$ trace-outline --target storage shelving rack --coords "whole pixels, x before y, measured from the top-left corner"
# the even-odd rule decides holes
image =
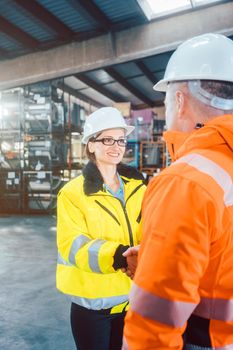
[[[10,212],[15,213],[20,213],[23,209],[23,186],[22,169],[24,165],[23,134],[23,106],[22,89],[15,89],[11,91],[2,92],[0,96],[0,103],[1,107],[0,114],[0,207],[1,212],[6,213]]]
[[[24,211],[29,213],[34,212],[46,212],[55,209],[57,192],[62,182],[60,174],[60,170],[66,166],[67,160],[67,143],[65,142],[64,121],[64,111],[62,98],[57,98],[54,102],[54,95],[53,86],[48,82],[28,86],[24,88],[24,135],[25,165],[23,173],[24,182]]]
[[[133,167],[138,168],[139,164],[139,142],[136,140],[131,140],[133,139],[129,140],[128,140],[124,156],[122,161],[126,164]]]
[[[166,146],[164,141],[142,141],[140,144],[140,163],[139,170],[143,172],[145,172],[149,175],[153,175],[154,173],[158,172],[164,168],[165,168],[166,164],[166,157],[165,150]]]

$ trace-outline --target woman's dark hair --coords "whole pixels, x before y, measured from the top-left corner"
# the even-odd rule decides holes
[[[101,135],[101,133],[98,133],[98,134],[90,138],[87,143],[85,148],[85,152],[86,156],[90,161],[94,162],[96,161],[95,154],[90,152],[89,149],[88,144],[90,143],[88,142],[93,142],[97,137]]]
[[[89,149],[88,145],[89,143],[89,142],[93,141],[94,138],[92,138],[88,140],[88,142],[85,147],[85,154],[88,159],[93,162],[95,162],[96,158],[95,159],[95,154],[90,152]]]

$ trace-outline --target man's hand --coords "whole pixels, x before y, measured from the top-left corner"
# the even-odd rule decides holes
[[[139,248],[141,246],[135,246],[127,249],[123,254],[124,257],[125,255],[127,262],[127,268],[120,269],[122,270],[122,272],[126,273],[126,275],[132,279],[133,279],[137,266],[137,260]]]

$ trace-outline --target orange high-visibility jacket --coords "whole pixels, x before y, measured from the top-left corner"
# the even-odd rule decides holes
[[[183,134],[175,132],[167,132],[166,139],[175,151],[173,164],[150,182],[143,201],[143,238],[139,255],[139,263],[131,292],[130,301],[131,306],[126,319],[123,350],[176,349],[199,350],[203,349],[232,350],[233,346],[233,115],[226,115],[213,119],[181,141],[179,135],[183,138]],[[175,143],[171,144],[174,138]]]

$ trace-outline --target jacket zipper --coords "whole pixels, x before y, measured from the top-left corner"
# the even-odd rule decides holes
[[[129,234],[130,246],[134,246],[132,229],[131,227],[127,212],[125,207],[121,201],[121,200],[115,197],[112,197],[120,201],[120,203],[122,207],[126,220],[127,225]],[[101,203],[97,200],[94,201],[104,210],[120,225],[120,223],[113,213],[108,209]]]
[[[127,224],[129,234],[130,246],[133,246],[134,244],[133,239],[133,235],[132,230],[128,216],[126,209],[126,208],[123,204],[119,198],[119,200],[120,202],[124,212]]]
[[[128,229],[129,236],[130,246],[134,246],[133,235],[132,230],[128,216],[126,209],[126,204],[129,199],[130,198],[136,193],[138,189],[142,187],[145,184],[139,184],[141,185],[137,186],[129,196],[125,202],[125,204],[124,206],[120,199],[113,196],[107,195],[105,196],[109,196],[118,200],[120,200],[119,201],[121,205],[125,216]],[[120,224],[117,218],[112,214],[110,210],[109,210],[98,201],[96,200],[94,201],[102,207],[102,209],[103,209],[111,215],[118,223],[120,226]],[[95,195],[96,194],[92,194],[91,196]]]
[[[112,212],[101,203],[97,200],[94,201],[104,210],[117,222],[119,226],[121,225],[119,221]]]
[[[140,223],[142,214],[142,213],[141,209],[140,212],[136,221],[138,222],[136,223]]]
[[[125,202],[125,205],[120,201],[121,204],[125,215],[128,228],[130,242],[130,246],[134,246],[133,235],[132,230],[128,216],[126,209],[126,204],[130,197],[131,198],[138,190],[138,189],[142,187],[144,185],[142,184],[141,184],[134,189],[134,190],[129,196]]]
[[[129,199],[130,198],[136,193],[134,192],[138,192],[136,191],[144,185],[145,184],[139,184],[141,185],[137,186],[129,196],[126,201],[126,203]]]

